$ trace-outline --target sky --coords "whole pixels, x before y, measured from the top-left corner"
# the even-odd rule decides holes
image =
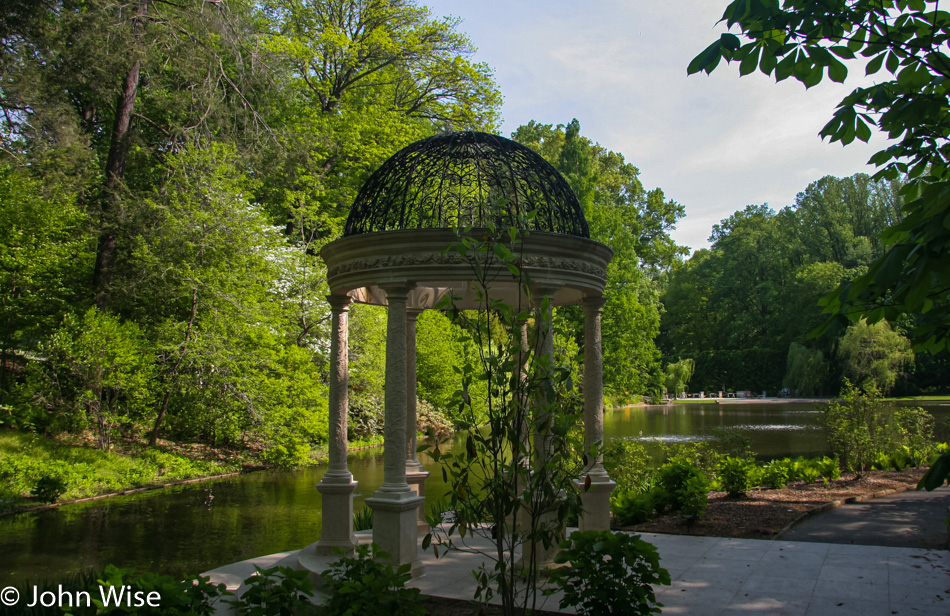
[[[469,36],[477,50],[472,60],[490,65],[504,99],[500,134],[506,136],[530,121],[558,125],[579,119],[582,135],[617,153],[638,168],[645,188],[662,187],[666,197],[684,205],[687,213],[673,233],[674,240],[695,250],[707,247],[712,225],[751,204],[767,204],[775,210],[794,203],[796,195],[824,175],[844,177],[860,172],[873,173],[875,167],[865,164],[872,154],[886,146],[886,141],[875,134],[870,143],[832,144],[818,135],[841,99],[855,87],[871,81],[858,66],[843,85],[826,81],[808,90],[793,78],[780,83],[758,72],[739,78],[737,65],[720,65],[711,76],[685,74],[689,61],[726,30],[717,24],[729,0],[418,0],[432,10],[435,17],[453,16],[463,19],[458,30]]]

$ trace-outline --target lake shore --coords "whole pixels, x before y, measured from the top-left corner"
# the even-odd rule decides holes
[[[731,398],[706,397],[702,398],[678,398],[659,404],[651,404],[644,402],[616,406],[605,410],[609,412],[637,407],[654,408],[662,408],[674,405],[749,405],[772,404],[826,404],[836,401],[836,397],[788,397],[768,396],[766,397]],[[934,404],[950,403],[950,396],[915,396],[911,397],[905,397],[885,398],[886,401],[907,403]]]

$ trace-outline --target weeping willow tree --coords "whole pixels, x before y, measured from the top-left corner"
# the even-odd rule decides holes
[[[786,372],[782,385],[798,395],[812,396],[821,393],[827,381],[829,373],[829,365],[820,349],[810,349],[794,341],[789,347]]]
[[[849,327],[838,344],[837,354],[842,361],[845,376],[864,387],[873,383],[877,389],[886,394],[892,390],[897,381],[904,373],[904,368],[913,361],[914,355],[909,340],[897,332],[893,331],[889,323],[883,320],[875,323],[869,323],[863,319]]]
[[[684,359],[677,362],[668,364],[665,369],[665,385],[667,392],[671,394],[674,399],[680,394],[685,392],[686,387],[693,375],[695,367],[695,362],[691,359]]]

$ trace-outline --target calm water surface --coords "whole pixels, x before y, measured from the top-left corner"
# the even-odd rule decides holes
[[[85,568],[100,568],[109,563],[141,570],[179,574],[194,573],[251,557],[301,548],[319,539],[321,526],[321,498],[315,488],[325,469],[321,467],[289,471],[264,471],[228,478],[0,518],[0,586],[25,580],[56,580]],[[827,444],[817,422],[819,413],[813,404],[770,404],[736,405],[683,404],[660,407],[634,407],[605,414],[605,437],[678,441],[709,439],[717,427],[739,427],[747,430],[754,450],[766,458],[827,453]],[[357,507],[382,484],[383,464],[381,449],[350,454],[349,468],[359,482]],[[426,485],[428,496],[437,497],[447,491],[436,463],[424,457],[420,459],[431,473]],[[950,419],[950,404],[927,407],[940,421]],[[938,437],[950,441],[945,425]]]

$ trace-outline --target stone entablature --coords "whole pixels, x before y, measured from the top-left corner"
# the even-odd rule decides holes
[[[446,249],[460,239],[452,230],[435,229],[391,231],[345,237],[326,245],[320,253],[328,265],[328,282],[334,293],[348,293],[355,301],[379,305],[388,305],[381,287],[390,284],[414,284],[408,300],[409,309],[432,309],[449,289],[463,298],[458,307],[473,308],[477,306],[472,279],[472,261],[455,251]],[[598,242],[585,238],[535,231],[514,246],[514,251],[522,256],[517,264],[537,287],[557,289],[552,297],[554,305],[579,304],[584,297],[601,295],[605,283],[607,266],[612,256],[612,250]],[[509,299],[516,304],[516,283],[502,281],[511,277],[503,266],[497,266],[499,281],[492,296]],[[471,235],[478,239],[483,233],[475,229]]]

